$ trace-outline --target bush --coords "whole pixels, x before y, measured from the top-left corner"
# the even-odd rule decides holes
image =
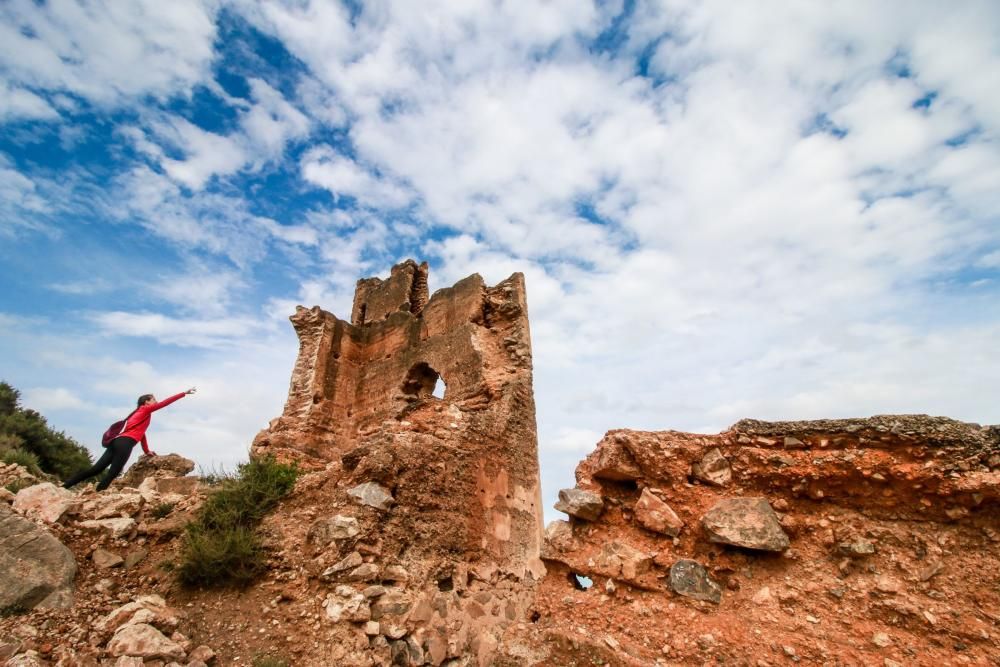
[[[175,503],[170,503],[164,502],[157,505],[151,510],[151,514],[158,519],[162,519],[169,515],[175,506]]]
[[[256,578],[264,568],[265,554],[261,540],[256,531],[258,523],[293,487],[298,474],[297,467],[278,463],[271,457],[254,460],[239,466],[235,475],[225,475],[219,483],[218,489],[211,494],[199,510],[194,520],[186,526],[178,575],[183,584],[196,586],[244,585]]]
[[[73,439],[51,428],[44,417],[36,411],[20,407],[20,393],[6,382],[0,382],[0,436],[4,436],[0,445],[0,449],[19,449],[35,455],[40,470],[57,476],[64,481],[74,474],[91,466],[93,462],[89,453],[85,448]],[[17,443],[13,448],[10,443]]]
[[[41,475],[40,463],[38,457],[32,453],[18,448],[8,449],[0,451],[0,462],[8,464],[12,463],[21,465],[25,468],[33,475],[37,476]]]
[[[35,485],[37,481],[29,479],[17,479],[5,485],[5,488],[12,493],[16,494],[23,489]]]

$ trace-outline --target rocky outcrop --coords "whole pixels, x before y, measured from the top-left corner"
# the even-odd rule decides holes
[[[195,469],[195,463],[191,460],[177,454],[170,454],[159,456],[151,456],[143,455],[130,466],[123,475],[113,482],[113,488],[139,488],[143,481],[149,478],[159,479],[172,478],[183,478]]]
[[[745,419],[718,435],[665,432],[610,431],[577,470],[577,484],[602,498],[605,508],[598,519],[575,516],[549,526],[543,551],[549,570],[534,606],[540,620],[521,634],[510,632],[504,641],[531,646],[553,664],[568,664],[600,650],[609,664],[780,664],[786,660],[819,664],[990,664],[1000,652],[1000,430],[938,417],[903,415],[858,419],[771,423]],[[638,567],[613,566],[626,553]]]
[[[45,482],[21,489],[16,495],[11,508],[16,512],[31,519],[36,519],[46,523],[55,523],[61,520],[65,514],[77,506],[76,496],[71,492],[49,482]]]
[[[73,606],[74,583],[77,567],[73,554],[52,535],[32,522],[13,513],[5,506],[0,503],[0,610],[20,610],[34,608],[61,608]]]

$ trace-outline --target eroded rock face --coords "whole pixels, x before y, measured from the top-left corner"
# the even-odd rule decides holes
[[[74,598],[74,578],[78,569],[73,554],[58,539],[32,522],[15,514],[4,505],[0,505],[0,609],[67,608],[72,606]]]
[[[789,547],[790,542],[768,501],[764,498],[730,498],[719,501],[703,517],[701,523],[710,541],[754,550],[781,552]]]

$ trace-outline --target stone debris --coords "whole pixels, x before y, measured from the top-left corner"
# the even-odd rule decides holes
[[[393,504],[394,500],[390,492],[386,488],[375,482],[365,482],[349,490],[348,494],[362,504],[383,511],[388,511]]]
[[[669,506],[648,489],[643,490],[634,508],[636,518],[642,526],[652,531],[670,536],[678,536],[683,526],[683,522]]]
[[[334,593],[328,595],[324,602],[325,609],[327,618],[331,621],[336,622],[343,620],[354,622],[366,622],[372,619],[372,611],[367,599],[350,586],[342,585],[336,588]]]
[[[693,477],[706,483],[720,487],[728,485],[732,479],[732,470],[729,462],[718,448],[711,448],[701,460],[692,464],[691,473]]]
[[[74,581],[77,571],[77,564],[72,552],[51,534],[27,519],[15,514],[5,505],[0,505],[0,609],[57,608],[70,608],[74,601]]]
[[[81,528],[86,530],[100,532],[117,539],[128,535],[135,529],[137,525],[135,520],[131,518],[115,518],[113,519],[87,520],[79,522],[77,525]]]
[[[780,552],[789,548],[790,542],[776,515],[766,499],[758,497],[730,498],[717,502],[703,517],[701,523],[710,541],[756,550]]]
[[[195,467],[195,462],[177,454],[172,453],[160,456],[150,456],[142,455],[126,470],[124,474],[114,481],[111,488],[119,489],[126,488],[138,489],[147,478],[183,478],[193,471]]]
[[[849,542],[842,542],[838,545],[837,550],[839,554],[853,558],[861,558],[872,555],[876,552],[875,545],[871,542],[862,538],[858,538]]]
[[[671,567],[669,574],[669,581],[671,590],[680,595],[717,604],[721,602],[722,591],[720,586],[710,578],[706,569],[698,562],[686,559],[676,561]]]
[[[559,500],[553,507],[557,510],[579,519],[587,521],[597,521],[604,509],[604,504],[601,496],[593,492],[577,488],[572,489],[563,489],[558,492]]]
[[[96,567],[100,569],[108,569],[122,566],[125,562],[123,558],[119,555],[102,548],[98,548],[93,553],[91,557]]]
[[[336,515],[330,518],[319,519],[314,522],[309,531],[308,536],[309,540],[320,546],[326,546],[334,541],[352,539],[360,534],[360,525],[355,517]]]

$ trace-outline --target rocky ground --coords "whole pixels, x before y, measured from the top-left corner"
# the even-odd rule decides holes
[[[449,506],[436,496],[463,452],[451,452],[440,470],[428,453],[442,447],[437,441],[379,445],[377,441],[299,479],[294,491],[261,526],[270,554],[265,578],[247,589],[190,590],[178,586],[174,573],[183,525],[199,505],[207,488],[178,468],[137,472],[112,493],[67,493],[47,483],[27,487],[0,504],[0,550],[33,550],[47,572],[23,570],[6,560],[0,570],[0,665],[250,665],[268,655],[294,665],[667,665],[1000,665],[1000,434],[994,429],[923,417],[885,417],[862,420],[774,423],[745,421],[718,435],[612,430],[577,469],[577,487],[561,492],[559,506],[569,517],[547,527],[543,555],[548,574],[535,586],[521,574],[476,566],[460,542],[449,542],[425,513]],[[8,607],[13,594],[40,606],[26,611]],[[482,627],[482,631],[457,637],[452,628]],[[30,583],[48,573],[46,586]]]

